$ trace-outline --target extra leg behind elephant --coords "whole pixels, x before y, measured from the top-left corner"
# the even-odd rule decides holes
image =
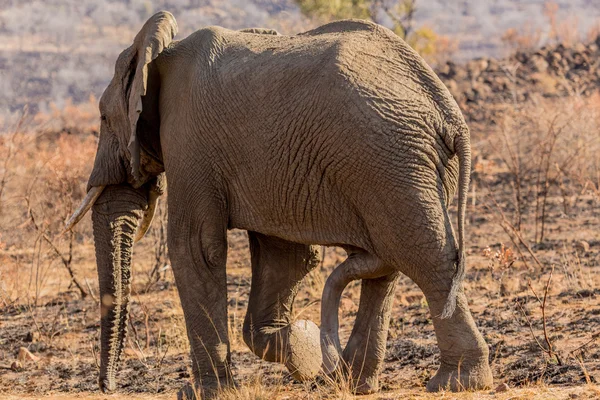
[[[244,323],[243,333],[244,341],[256,355],[266,360],[285,364],[293,377],[299,380],[311,379],[319,372],[321,364],[319,341],[319,328],[312,321],[302,320],[292,322],[292,305],[301,281],[319,262],[319,248],[290,242],[280,239],[248,231],[250,245],[252,269],[252,284],[248,309]]]
[[[393,273],[393,269],[374,256],[363,252],[352,252],[345,261],[336,268],[327,280],[323,294],[321,316],[322,321],[321,342],[324,372],[334,375],[340,373],[351,373],[353,390],[361,395],[378,391],[378,374],[383,361],[394,289],[397,275]],[[352,281],[363,278],[359,309],[351,336],[345,349],[342,350],[338,334],[339,323],[338,313],[340,298],[345,287]]]
[[[391,274],[380,278],[372,279],[363,279],[361,285],[360,304],[352,332],[343,353],[344,364],[350,367],[354,389],[357,394],[365,394],[377,392],[379,388],[378,376],[383,365],[394,293],[397,280],[397,274]]]

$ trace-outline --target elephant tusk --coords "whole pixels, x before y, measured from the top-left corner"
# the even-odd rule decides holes
[[[78,223],[94,204],[98,198],[102,193],[105,187],[104,184],[100,186],[96,186],[91,188],[85,197],[80,205],[66,223],[65,228],[61,235],[69,231]]]
[[[144,213],[140,224],[137,231],[134,241],[135,244],[144,237],[150,227],[154,217],[156,210],[158,202],[159,194],[151,191],[149,196],[148,203],[148,208]]]

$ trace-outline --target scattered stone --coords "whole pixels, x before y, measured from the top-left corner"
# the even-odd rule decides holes
[[[505,392],[511,389],[510,388],[507,383],[501,383],[496,387],[495,391],[496,393],[500,393]]]
[[[11,365],[11,370],[17,372],[21,371],[23,368],[22,363],[18,361],[14,361]]]
[[[24,341],[27,342],[36,342],[40,340],[40,335],[39,331],[29,331],[26,335]]]
[[[583,240],[582,240],[575,242],[575,249],[580,253],[585,253],[589,252],[590,247],[589,243]]]
[[[38,362],[40,358],[31,353],[28,349],[24,347],[20,347],[19,350],[17,358],[19,362],[23,363],[29,361]]]
[[[585,96],[595,93],[600,85],[600,63],[594,60],[600,59],[600,34],[594,42],[583,44],[546,46],[536,51],[520,51],[505,59],[479,58],[461,65],[451,61],[436,67],[436,71],[458,103],[469,122],[488,121],[500,112],[493,106],[523,100],[538,94],[544,97],[555,97],[569,95],[574,89]],[[565,79],[569,81],[570,85],[561,84]]]

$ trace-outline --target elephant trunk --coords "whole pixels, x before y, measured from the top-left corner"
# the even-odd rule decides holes
[[[350,283],[351,279],[344,274],[345,270],[342,264],[336,268],[328,278],[323,291],[321,305],[321,329],[320,334],[323,363],[323,371],[327,374],[334,374],[336,370],[340,367],[340,362],[343,350],[339,338],[339,309],[341,297],[344,289]]]
[[[124,185],[107,187],[94,206],[92,216],[101,304],[101,352],[99,385],[102,392],[114,390],[116,385],[115,379],[119,361],[124,345],[129,313],[129,303],[131,283],[131,258],[136,230],[144,210],[147,206],[146,197],[143,192]]]

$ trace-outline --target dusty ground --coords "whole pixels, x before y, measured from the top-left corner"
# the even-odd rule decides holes
[[[498,225],[491,222],[482,206],[470,211],[472,222],[469,227],[469,267],[466,288],[475,318],[491,349],[491,362],[496,381],[520,389],[496,398],[530,398],[534,392],[541,398],[589,398],[600,394],[594,383],[600,379],[600,350],[595,339],[600,331],[600,245],[599,222],[598,199],[582,197],[570,217],[553,211],[549,231],[558,233],[535,252],[547,267],[543,273],[529,269],[517,261],[511,266],[503,266],[494,256],[506,239]],[[4,305],[0,318],[0,392],[15,396],[97,394],[98,308],[95,299],[81,300],[76,292],[72,290],[45,296],[39,307],[32,307],[22,302]],[[172,277],[169,273],[146,293],[141,292],[145,285],[144,262],[147,243],[137,250],[135,270],[131,331],[120,377],[119,393],[132,395],[171,394],[189,380],[190,373],[182,315]],[[405,277],[399,281],[389,337],[385,366],[381,375],[382,392],[373,398],[426,398],[423,387],[436,369],[438,358],[433,329],[425,300],[416,286]],[[336,391],[316,384],[292,382],[281,366],[260,361],[246,348],[241,339],[241,327],[250,288],[249,260],[245,232],[233,230],[230,234],[228,278],[231,332],[235,373],[240,382],[251,388],[260,383],[261,389],[278,398],[313,398],[333,396]],[[322,267],[311,274],[296,301],[295,314],[319,322],[319,293],[328,272],[345,257],[342,249],[328,248]],[[531,278],[534,289],[542,296],[551,265],[556,265],[548,296],[546,314],[551,340],[562,361],[563,366],[543,353],[535,342],[519,302],[527,314],[537,339],[545,346],[541,326],[541,310],[526,282]],[[358,284],[346,290],[342,305],[342,335],[348,337],[358,305]],[[92,246],[85,242],[77,251],[78,270],[93,282]],[[9,369],[20,347],[28,348],[40,360],[26,362],[20,372]],[[57,279],[61,270],[44,285],[49,293],[53,287],[64,285],[64,279]],[[485,393],[473,393],[463,398],[481,398],[494,397]],[[578,240],[587,240],[589,250],[577,248]],[[10,266],[3,265],[4,280],[11,276]]]

